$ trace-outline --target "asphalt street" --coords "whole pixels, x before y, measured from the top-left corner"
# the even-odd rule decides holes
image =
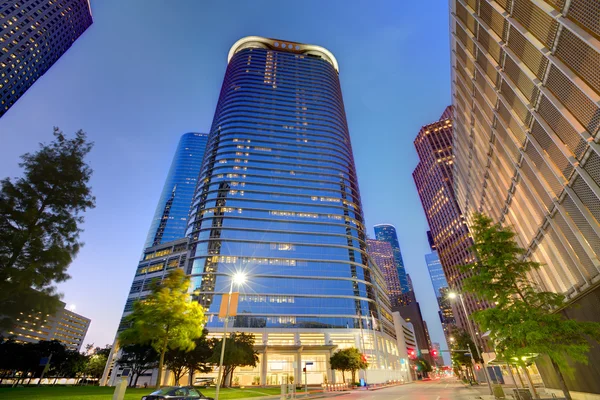
[[[475,400],[481,398],[478,391],[466,387],[454,378],[450,378],[424,382],[417,382],[410,384],[377,390],[363,391],[356,391],[340,397],[341,400],[352,400],[356,399],[365,400],[394,400],[398,399],[425,400]]]

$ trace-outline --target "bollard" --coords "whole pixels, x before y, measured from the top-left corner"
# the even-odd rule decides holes
[[[128,381],[126,376],[120,378],[120,380],[115,387],[112,400],[123,400],[125,395],[125,392],[127,388]]]

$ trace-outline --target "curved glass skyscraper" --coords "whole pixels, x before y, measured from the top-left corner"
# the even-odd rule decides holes
[[[353,346],[365,349],[374,370],[400,368],[391,313],[382,274],[368,257],[361,202],[335,57],[322,47],[256,37],[247,37],[238,41],[230,50],[229,61],[211,129],[188,228],[191,241],[191,271],[198,299],[207,309],[208,327],[211,332],[219,331],[224,322],[217,317],[223,293],[229,290],[231,273],[244,270],[249,280],[241,290],[237,316],[233,322],[234,329],[255,333],[258,344],[264,345],[262,384],[279,384],[278,373],[293,373],[292,365],[300,378],[303,362],[313,362],[310,380],[319,384],[330,371],[326,365],[333,349]]]
[[[153,218],[144,247],[146,248],[186,237],[185,236],[189,212],[197,182],[197,178],[201,167],[208,135],[200,133],[185,133],[181,138],[178,145]]]

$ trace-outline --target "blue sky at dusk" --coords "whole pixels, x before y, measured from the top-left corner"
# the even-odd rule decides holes
[[[426,235],[427,225],[411,174],[418,160],[412,142],[421,126],[438,119],[450,100],[448,8],[447,0],[391,1],[194,1],[190,0],[148,1],[91,0],[94,23],[63,57],[0,119],[0,178],[19,175],[19,155],[35,150],[38,142],[50,140],[53,125],[70,134],[82,127],[96,144],[89,159],[94,171],[92,184],[98,207],[87,213],[82,239],[86,244],[68,271],[73,278],[59,287],[67,304],[76,304],[76,312],[93,319],[86,341],[101,345],[112,342],[160,193],[179,137],[187,131],[207,132],[212,120],[231,45],[243,36],[255,35],[320,45],[331,50],[339,62],[341,82],[369,235],[373,236],[372,225],[387,222],[396,225],[404,258],[434,342],[444,343],[435,298],[423,255],[429,252]]]

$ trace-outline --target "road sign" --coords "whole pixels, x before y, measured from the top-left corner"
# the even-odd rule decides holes
[[[305,362],[305,365],[312,365],[315,363],[311,362]]]

